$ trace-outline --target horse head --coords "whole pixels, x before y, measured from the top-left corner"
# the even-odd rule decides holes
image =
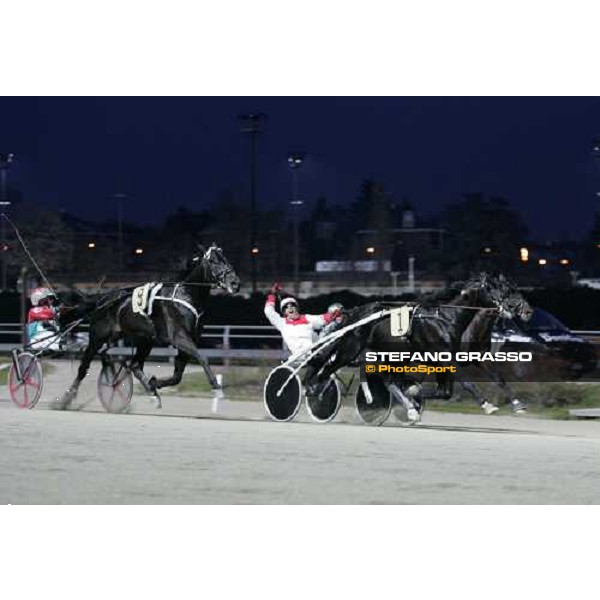
[[[512,318],[517,317],[524,321],[528,321],[531,317],[533,313],[533,309],[518,289],[517,286],[503,275],[493,275],[486,273],[482,273],[468,283],[467,289],[472,290],[477,290],[482,301],[490,304],[498,309],[501,317],[506,318]]]
[[[222,250],[214,241],[207,250],[204,246],[198,245],[199,253],[192,258],[192,273],[198,268],[202,268],[206,279],[218,287],[224,289],[229,293],[234,294],[239,290],[241,282],[235,271],[226,258]]]

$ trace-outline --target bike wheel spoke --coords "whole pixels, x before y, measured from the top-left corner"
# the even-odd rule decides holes
[[[127,402],[128,398],[127,397],[120,388],[115,388],[115,391],[123,401]],[[114,398],[114,395],[113,396]]]

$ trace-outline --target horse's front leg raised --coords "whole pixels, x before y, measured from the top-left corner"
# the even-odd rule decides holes
[[[161,378],[151,377],[151,381],[154,385],[156,389],[177,385],[181,382],[183,373],[189,360],[189,355],[179,351],[175,358],[173,375],[170,377]]]

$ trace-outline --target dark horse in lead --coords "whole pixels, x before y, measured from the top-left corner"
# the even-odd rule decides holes
[[[516,287],[502,277],[481,274],[469,281],[458,294],[449,298],[448,293],[429,299],[424,299],[415,307],[410,330],[404,337],[394,337],[391,333],[389,315],[351,331],[310,362],[306,378],[307,393],[318,397],[331,374],[340,368],[356,360],[362,351],[382,349],[399,351],[422,352],[435,350],[456,352],[462,343],[476,343],[483,347],[490,344],[493,325],[499,315],[518,316],[527,321],[531,315],[532,309]],[[377,379],[381,380],[395,399],[409,411],[409,420],[418,420],[420,382],[411,376],[398,377],[378,375]],[[345,314],[341,327],[360,322],[364,317],[390,307],[384,303],[375,303],[360,307]],[[452,378],[443,378],[439,382],[442,387],[451,387]],[[493,372],[491,378],[503,385]],[[466,381],[467,386],[474,387]]]
[[[202,366],[213,389],[218,391],[220,387],[207,361],[198,349],[203,327],[203,314],[212,288],[221,288],[232,294],[239,290],[240,280],[220,248],[213,244],[207,249],[199,247],[200,252],[190,261],[180,281],[164,283],[153,297],[151,314],[135,312],[132,303],[133,288],[111,292],[88,299],[66,315],[60,325],[66,325],[81,316],[89,315],[89,343],[82,358],[76,378],[60,400],[61,407],[66,407],[76,398],[80,384],[87,374],[93,357],[100,352],[105,363],[109,360],[106,351],[120,339],[126,338],[136,350],[129,366],[148,394],[156,396],[160,407],[159,388],[176,385],[180,382],[187,363],[191,360],[197,360]],[[148,377],[144,372],[144,364],[153,346],[160,343],[173,345],[178,351],[172,376],[165,378]]]

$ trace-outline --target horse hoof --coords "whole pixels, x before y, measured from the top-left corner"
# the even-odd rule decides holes
[[[527,407],[521,402],[517,400],[513,400],[511,404],[512,406],[513,412],[517,414],[525,414],[527,411]]]
[[[487,401],[486,401],[481,404],[481,408],[486,415],[490,415],[498,411],[499,409],[498,407],[491,403]]]
[[[59,410],[64,410],[68,409],[71,404],[76,397],[76,393],[71,391],[67,391],[62,397],[52,404],[52,408]]]
[[[416,408],[409,408],[407,411],[407,416],[408,422],[410,425],[414,425],[420,422],[421,420],[421,415],[419,412]]]

